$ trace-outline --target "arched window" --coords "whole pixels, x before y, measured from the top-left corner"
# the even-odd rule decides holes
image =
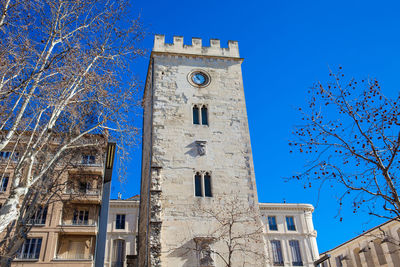
[[[200,124],[199,115],[200,115],[199,113],[199,109],[196,105],[194,106],[193,107],[193,124]]]
[[[113,250],[112,267],[122,267],[124,266],[125,254],[125,240],[119,239],[117,239],[113,241]]]
[[[204,188],[205,196],[208,197],[212,197],[211,184],[211,176],[207,172],[204,176]]]
[[[212,197],[211,180],[211,176],[209,172],[204,173],[206,174],[199,173],[201,172],[196,172],[195,177],[194,186],[195,184],[195,196],[198,197]]]
[[[202,195],[202,188],[201,175],[198,171],[195,175],[195,196],[201,197]]]
[[[204,104],[201,109],[201,115],[202,121],[202,125],[208,125],[208,111],[206,106]]]

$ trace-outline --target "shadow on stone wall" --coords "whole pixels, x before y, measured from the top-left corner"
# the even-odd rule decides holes
[[[185,267],[189,267],[198,266],[198,259],[196,249],[196,244],[193,239],[185,243],[181,246],[177,248],[170,253],[169,253],[167,257],[174,258],[180,258],[184,263],[185,264],[179,266]]]

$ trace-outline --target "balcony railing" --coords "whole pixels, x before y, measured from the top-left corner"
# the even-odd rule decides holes
[[[58,260],[93,260],[93,255],[79,254],[63,254],[61,255],[56,255],[55,259]]]
[[[70,188],[66,190],[65,193],[70,194],[79,194],[92,196],[96,196],[100,194],[100,190],[98,189],[76,189]]]
[[[103,164],[102,163],[90,162],[84,161],[86,162],[81,162],[77,163],[81,166],[94,167],[103,167]]]
[[[41,218],[33,218],[35,219],[31,219],[28,221],[28,225],[29,224],[37,226],[44,226],[45,224],[45,219]]]
[[[62,222],[62,226],[97,226],[97,221],[95,220],[71,220],[69,221],[64,221]]]

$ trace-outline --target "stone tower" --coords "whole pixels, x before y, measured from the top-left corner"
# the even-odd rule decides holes
[[[265,247],[261,234],[246,239],[246,233],[255,233],[262,228],[259,219],[247,220],[258,213],[258,202],[244,94],[241,67],[243,59],[239,57],[238,42],[229,40],[227,48],[221,48],[219,39],[210,39],[210,47],[202,47],[202,39],[192,38],[192,45],[183,45],[183,37],[174,36],[172,44],[166,43],[164,35],[156,35],[149,65],[143,101],[144,107],[141,194],[139,228],[139,266],[191,266],[227,266],[223,262],[228,259],[229,250],[226,246],[228,232],[221,227],[217,220],[223,218],[225,212],[241,209],[249,215],[245,218],[237,218],[231,236],[243,236],[243,240],[236,239],[244,250],[232,254],[231,266],[264,266]]]

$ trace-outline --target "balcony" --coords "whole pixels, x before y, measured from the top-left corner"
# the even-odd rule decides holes
[[[62,218],[59,226],[63,228],[63,231],[70,233],[74,233],[79,234],[85,233],[96,234],[99,209],[99,205],[83,204],[72,204],[64,206],[63,211]]]
[[[101,190],[96,188],[87,189],[83,189],[79,188],[78,189],[74,188],[67,188],[64,192],[64,194],[63,199],[72,203],[85,203],[100,204],[101,200]]]
[[[29,225],[38,226],[45,226],[45,220],[44,220],[41,218],[36,218],[34,219],[30,219],[27,224]]]
[[[56,257],[52,260],[61,261],[84,261],[89,262],[93,260],[94,251],[96,242],[96,235],[78,234],[79,235],[74,234],[66,233],[65,232],[59,235],[57,250]],[[81,266],[87,266],[85,265],[78,265]]]
[[[73,220],[71,221],[64,221],[60,224],[63,226],[78,226],[76,227],[83,226],[97,226],[97,221],[95,220],[90,220],[84,221],[86,220],[81,221],[77,220]]]
[[[19,152],[5,151],[0,151],[0,163],[8,163],[12,162],[13,163],[17,163],[19,159]]]
[[[81,195],[96,196],[100,195],[100,190],[98,189],[79,189],[69,188],[64,192],[67,194],[77,194]]]
[[[86,261],[93,260],[93,255],[80,254],[76,254],[64,253],[65,254],[58,255],[53,259],[56,260],[60,260],[77,261]]]

